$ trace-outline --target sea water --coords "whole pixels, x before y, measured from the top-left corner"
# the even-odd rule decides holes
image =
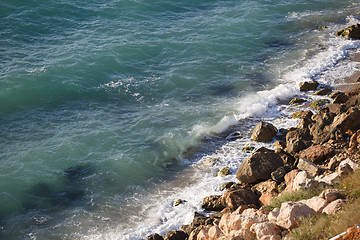
[[[298,90],[298,82],[317,79],[323,87],[342,84],[342,79],[359,70],[359,63],[349,61],[349,53],[358,51],[360,43],[336,37],[335,31],[359,22],[360,3],[355,0],[327,0],[317,1],[303,0],[177,1],[173,0],[43,1],[1,0],[0,6],[0,239],[142,239],[154,232],[162,234],[191,222],[194,211],[206,214],[201,208],[202,197],[220,193],[221,182],[236,180],[234,174],[237,168],[251,153],[240,150],[248,144],[256,148],[262,146],[273,147],[272,143],[266,144],[253,143],[249,139],[252,127],[260,120],[272,121],[279,129],[297,125],[297,121],[290,118],[288,114],[298,109],[284,104],[293,97],[307,97]],[[226,166],[232,171],[228,177],[217,177],[217,171]],[[174,208],[173,202],[179,198],[185,201]],[[240,137],[228,136],[235,131]],[[215,160],[213,164],[206,163],[210,159]]]

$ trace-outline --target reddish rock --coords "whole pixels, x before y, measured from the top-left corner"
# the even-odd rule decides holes
[[[218,226],[213,226],[209,229],[208,234],[209,240],[214,240],[219,239],[219,238],[224,236],[224,234]]]
[[[335,151],[332,147],[328,147],[321,145],[313,145],[308,148],[301,151],[299,157],[310,161],[316,164],[322,163],[325,160],[335,155]]]
[[[265,236],[279,236],[280,238],[281,230],[276,224],[268,222],[264,222],[262,223],[256,223],[251,226],[250,231],[254,232],[256,234],[256,238],[258,239],[262,239]]]
[[[265,122],[259,122],[255,127],[252,134],[251,139],[253,141],[264,142],[269,141],[277,134],[277,130],[275,126],[274,127],[271,123]]]
[[[291,191],[295,191],[294,189],[294,185],[293,183],[295,178],[299,172],[299,170],[297,169],[295,169],[286,174],[284,178],[285,179],[286,189],[284,190]]]
[[[303,218],[308,216],[311,215],[315,215],[316,213],[315,211],[304,204],[299,202],[286,202],[281,204],[280,212],[277,218],[277,224],[282,227],[287,229],[291,229],[297,227]]]
[[[234,231],[238,231],[244,228],[248,228],[249,229],[255,222],[256,224],[256,219],[246,216],[235,213],[228,213],[223,215],[219,223],[219,227],[224,234],[227,235]]]
[[[204,226],[204,227],[200,229],[199,233],[197,234],[197,238],[195,239],[200,240],[209,240],[209,234],[208,236],[209,228],[210,230],[211,226]]]
[[[275,171],[279,167],[283,166],[283,162],[282,158],[278,154],[271,150],[265,148],[261,148],[253,154],[244,162],[240,165],[237,171],[236,176],[240,183],[255,183],[264,180],[270,179],[271,175],[271,172]]]
[[[245,188],[230,188],[223,193],[222,198],[222,204],[233,211],[237,209],[239,206],[244,205],[250,205],[252,204],[258,207],[260,204],[259,200],[257,195],[249,189]]]
[[[269,180],[268,181],[262,182],[258,184],[253,187],[253,191],[259,195],[261,195],[260,196],[259,200],[265,205],[269,204],[272,198],[278,195],[278,187],[275,181]]]

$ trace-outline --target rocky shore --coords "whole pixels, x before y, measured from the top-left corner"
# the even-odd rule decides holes
[[[237,183],[229,182],[223,184],[223,194],[210,196],[203,199],[203,208],[211,213],[208,217],[195,212],[192,224],[181,226],[178,230],[170,231],[164,237],[154,233],[146,239],[151,240],[202,240],[259,239],[263,240],[292,239],[289,235],[290,231],[298,226],[305,217],[321,214],[331,215],[337,213],[347,202],[346,191],[334,188],[334,185],[355,171],[360,167],[360,87],[354,84],[351,89],[341,90],[335,90],[328,88],[319,88],[319,84],[314,81],[300,83],[300,91],[313,91],[318,95],[327,97],[312,102],[311,106],[315,111],[305,110],[294,113],[291,117],[301,119],[296,128],[278,130],[275,126],[268,122],[259,122],[254,129],[251,137],[251,141],[264,142],[275,141],[276,150],[271,150],[264,147],[259,148],[244,162],[240,165],[236,173]],[[321,189],[321,192],[310,198],[298,201],[284,202],[278,207],[272,208],[271,203],[274,198],[284,193],[300,191],[305,189]],[[360,38],[360,25],[354,25],[338,32],[337,35],[352,38]],[[288,104],[303,104],[310,99],[294,98]],[[219,174],[226,175],[228,171],[224,169]],[[177,204],[182,204],[180,199]]]

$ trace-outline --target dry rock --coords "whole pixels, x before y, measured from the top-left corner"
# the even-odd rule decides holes
[[[261,195],[260,196],[259,200],[265,205],[269,204],[272,198],[273,197],[277,196],[278,192],[278,187],[275,181],[269,180],[267,180],[267,181],[259,183],[253,187],[253,191],[259,195]]]
[[[335,200],[340,199],[345,199],[346,197],[345,193],[346,194],[344,190],[332,189],[327,189],[325,190],[318,196],[324,199],[329,203]]]
[[[188,236],[182,231],[171,231],[169,232],[165,235],[165,236],[164,240],[186,240]]]
[[[330,203],[323,209],[322,213],[330,215],[335,213],[340,210],[341,210],[341,208],[345,205],[346,201],[342,199],[338,199]]]
[[[158,234],[156,233],[155,233],[151,235],[146,238],[146,240],[164,240],[164,238]]]
[[[335,151],[332,147],[328,147],[321,145],[313,145],[308,148],[301,151],[299,157],[308,160],[316,164],[322,163],[325,160],[335,155]]]
[[[208,234],[209,240],[214,240],[219,239],[219,238],[224,236],[224,234],[219,227],[215,225],[216,226],[213,226],[209,229]]]
[[[225,213],[221,218],[219,223],[219,227],[221,230],[225,235],[229,235],[231,232],[240,230],[243,228],[250,228],[255,222],[256,224],[256,219],[246,216],[235,213]]]
[[[316,213],[315,211],[304,204],[299,202],[286,202],[281,204],[280,212],[277,218],[277,224],[282,227],[287,229],[291,229],[298,226],[302,218],[306,217],[310,215],[315,215]]]
[[[319,84],[320,83],[318,83],[314,81],[304,81],[306,82],[301,82],[300,85],[299,83],[300,91],[305,91],[316,90]]]
[[[313,180],[314,179],[310,176],[309,176],[307,172],[303,171],[302,171],[297,174],[297,175],[294,179],[293,186],[293,190],[297,191],[298,190],[302,188],[307,189],[312,189],[318,186],[318,182]]]
[[[221,200],[222,206],[224,206],[232,210],[232,211],[236,210],[239,206],[244,205],[250,205],[252,204],[256,206],[260,206],[260,203],[258,197],[254,192],[249,189],[245,188],[235,188],[231,188],[226,190],[223,194]]]
[[[298,164],[297,163],[297,168],[302,171],[306,171],[309,175],[313,177],[317,176],[320,172],[320,168],[318,166],[311,162],[304,159],[300,158]]]
[[[268,221],[271,222],[276,222],[277,220],[277,218],[280,212],[280,209],[276,208],[275,208],[268,214]]]
[[[286,189],[284,190],[289,191],[295,191],[294,186],[294,180],[297,175],[299,172],[299,170],[297,169],[295,169],[286,174],[284,178],[285,179]]]
[[[221,195],[210,195],[212,196],[208,196],[203,199],[202,206],[205,209],[211,211],[220,211],[225,208],[225,205],[223,204]]]
[[[329,204],[326,200],[318,196],[313,197],[313,198],[301,201],[301,202],[305,204],[316,212],[319,213],[321,213],[324,208]]]
[[[326,185],[330,185],[330,186],[335,184],[335,183],[339,181],[340,177],[339,173],[335,172],[332,173],[327,175],[323,175],[317,176],[316,175],[315,180]]]
[[[311,143],[312,138],[309,131],[306,129],[294,129],[289,131],[286,135],[286,143],[287,149],[286,147],[287,152],[293,155],[304,149],[305,149],[312,145],[312,141]]]
[[[257,239],[261,239],[265,236],[279,236],[280,238],[281,231],[279,227],[276,224],[268,222],[264,222],[262,223],[256,223],[251,226],[250,231],[254,232],[256,235]]]

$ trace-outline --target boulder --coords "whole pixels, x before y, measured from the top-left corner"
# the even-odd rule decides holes
[[[221,218],[219,223],[219,227],[221,230],[225,235],[229,235],[231,232],[240,230],[243,228],[250,228],[255,222],[256,224],[256,219],[246,216],[235,213],[225,213]]]
[[[204,228],[208,229],[208,227],[206,226],[201,225],[201,226],[196,227],[190,234],[188,240],[197,240],[197,237],[200,231]]]
[[[346,164],[350,166],[353,171],[354,171],[360,168],[360,164],[359,164],[351,159],[350,158],[346,158],[346,159],[340,162],[339,167],[343,165],[347,165]]]
[[[219,227],[215,225],[215,226],[210,227],[209,232],[208,230],[208,234],[209,240],[214,240],[219,239],[219,238],[224,236],[224,234]]]
[[[291,191],[295,191],[294,186],[294,180],[297,175],[299,172],[299,170],[297,169],[295,169],[286,174],[284,178],[286,186],[286,189],[284,190]]]
[[[291,129],[286,135],[286,144],[287,146],[286,151],[291,154],[293,155],[304,149],[305,149],[312,145],[312,141],[311,143],[312,138],[309,131],[306,129]]]
[[[335,114],[331,113],[330,113],[325,109],[324,111],[320,111],[316,114],[312,116],[312,120],[315,122],[308,128],[310,129],[310,133],[313,139],[313,142],[317,144],[321,144],[329,140],[331,136],[332,133],[330,129],[330,125],[333,121]]]
[[[212,196],[208,196],[203,199],[202,206],[205,210],[214,211],[220,211],[224,209],[225,207],[222,201],[222,196],[220,195],[210,195]]]
[[[319,213],[321,213],[324,208],[329,204],[326,200],[318,196],[316,196],[310,199],[300,201],[305,204],[316,212]]]
[[[259,183],[252,188],[254,192],[260,196],[259,200],[265,205],[269,204],[272,198],[278,195],[278,187],[275,181],[269,180],[267,180],[267,181]]]
[[[324,88],[322,89],[321,89],[316,92],[315,91],[315,95],[320,95],[321,96],[326,95],[332,92],[332,90],[328,88]]]
[[[156,233],[155,233],[151,235],[146,238],[146,240],[164,240],[164,238],[158,234]]]
[[[205,227],[201,228],[197,235],[197,240],[209,240],[209,236],[208,233],[211,227],[212,226],[203,226]]]
[[[277,130],[275,126],[274,127],[271,123],[265,122],[259,122],[255,127],[252,134],[251,139],[252,141],[263,142],[269,141],[277,134]]]
[[[274,208],[268,215],[268,221],[270,222],[274,222],[274,224],[277,220],[277,218],[280,212],[280,209],[278,208]]]
[[[313,114],[310,110],[305,110],[307,111],[302,111],[296,112],[291,115],[292,118],[302,118],[302,119],[304,118],[311,119],[311,118]]]
[[[310,161],[316,164],[320,164],[321,163],[328,158],[329,158],[335,155],[335,151],[332,147],[328,147],[321,145],[313,145],[308,148],[301,151],[299,155],[299,157]]]
[[[231,187],[231,188],[225,191],[222,196],[221,200],[222,206],[224,206],[232,210],[232,211],[236,210],[239,206],[244,205],[250,205],[252,204],[258,207],[260,206],[259,198],[258,197],[254,192],[247,188],[235,188]]]
[[[249,217],[250,217],[256,220],[256,222],[266,222],[267,220],[267,214],[262,211],[262,209],[256,210],[258,209],[252,208],[246,208],[242,213],[242,215]]]
[[[311,107],[315,109],[315,110],[319,110],[323,108],[325,105],[330,103],[331,102],[327,99],[320,99],[316,100],[311,103]]]
[[[306,100],[301,98],[292,98],[294,99],[290,100],[289,105],[300,104],[306,102]]]
[[[298,164],[297,163],[297,168],[302,171],[306,171],[309,175],[313,177],[317,176],[320,172],[321,171],[319,167],[312,162],[309,161],[304,159],[300,158]]]
[[[294,179],[292,189],[296,191],[302,188],[307,189],[312,189],[317,187],[318,186],[318,182],[313,179],[307,172],[303,171],[302,171],[298,173]]]
[[[343,177],[347,176],[353,172],[353,170],[350,165],[346,163],[345,164],[341,164],[341,162],[338,168],[337,173],[342,177]]]
[[[256,238],[258,239],[262,239],[265,236],[279,236],[280,238],[281,230],[276,224],[268,222],[264,222],[262,223],[256,223],[251,226],[250,231],[254,232],[256,234]]]
[[[342,93],[338,94],[334,99],[333,97],[333,102],[331,103],[336,104],[346,103],[349,99],[349,97]]]
[[[286,203],[282,203],[279,214],[277,218],[277,224],[282,227],[287,229],[291,229],[297,227],[302,219],[305,217],[316,214],[316,212],[305,204],[304,203],[296,202],[284,202]]]
[[[186,240],[188,237],[188,235],[182,231],[172,231],[168,232],[165,236],[164,240]]]
[[[342,199],[338,199],[330,203],[323,209],[322,213],[330,215],[335,213],[340,210],[341,210],[341,208],[345,205],[346,201]]]
[[[329,203],[338,199],[345,199],[346,197],[346,192],[344,190],[332,189],[327,189],[323,191],[319,196],[320,197],[327,201]]]
[[[359,24],[355,24],[355,25],[350,26],[337,32],[336,35],[336,36],[347,37],[347,38],[360,39],[360,26]]]
[[[319,84],[318,82],[312,81],[304,81],[306,82],[302,82],[299,84],[300,90],[301,91],[305,91],[316,90]]]
[[[255,183],[264,180],[270,179],[271,175],[271,172],[275,171],[279,167],[283,166],[283,161],[281,157],[273,151],[265,148],[261,148],[253,154],[244,162],[240,165],[237,171],[236,176],[240,183]]]
[[[323,175],[317,176],[315,177],[315,181],[319,182],[321,184],[329,185],[331,186],[335,184],[339,181],[340,177],[339,173],[335,172],[332,173],[327,175]]]
[[[360,111],[358,108],[352,107],[350,108],[349,108],[347,112],[342,114],[335,117],[332,124],[331,123],[331,128],[332,132],[333,132],[338,129],[342,131],[342,132],[346,132],[348,130],[358,130],[360,127]]]

